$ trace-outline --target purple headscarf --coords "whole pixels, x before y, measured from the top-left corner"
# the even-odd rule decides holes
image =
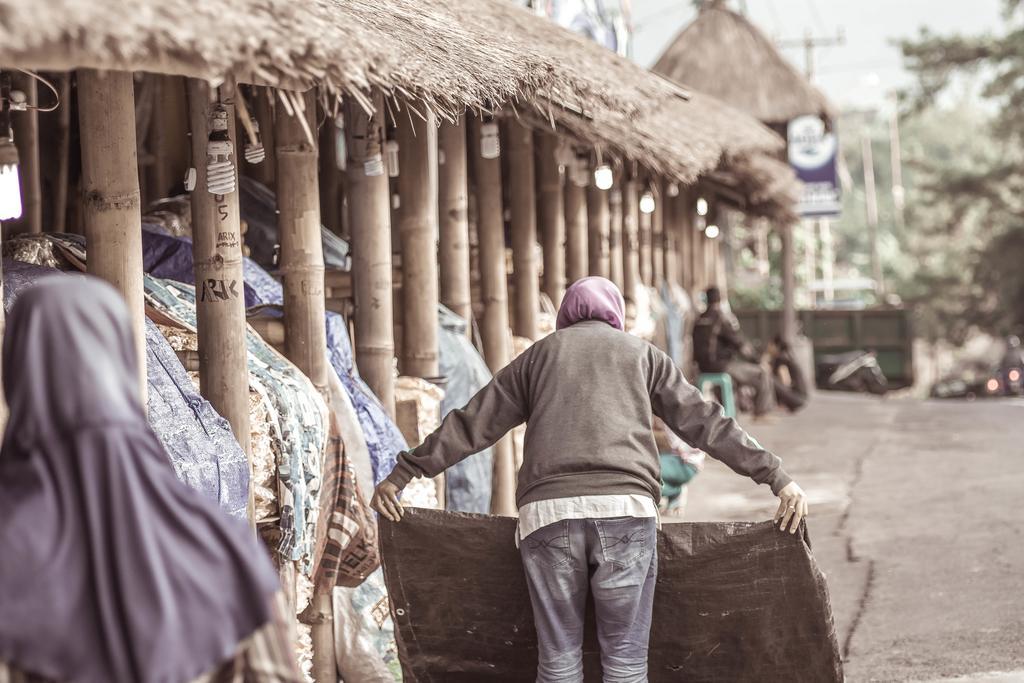
[[[591,320],[603,322],[619,330],[624,330],[625,306],[623,296],[614,283],[602,277],[586,277],[577,281],[568,288],[565,294],[557,316],[556,329],[562,329],[582,321]]]
[[[128,312],[116,290],[96,279],[56,275],[23,292],[11,310],[3,344],[3,378],[10,416],[0,452],[0,658],[23,671],[68,683],[170,683],[193,680],[233,656],[240,642],[268,622],[278,582],[267,553],[244,522],[232,519],[177,479],[167,457],[147,421],[140,401],[136,357]]]

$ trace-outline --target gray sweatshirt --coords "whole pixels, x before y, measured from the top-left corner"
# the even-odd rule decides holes
[[[526,421],[523,465],[518,473],[517,506],[540,500],[584,495],[645,494],[660,500],[660,463],[652,428],[653,414],[683,439],[758,483],[767,483],[776,494],[792,480],[782,469],[780,459],[761,447],[714,403],[706,401],[665,353],[648,343],[601,322],[585,320],[541,339],[499,373],[461,409],[449,412],[438,429],[413,450],[401,453],[388,479],[401,489],[416,475],[432,477],[470,455],[496,443],[508,430]]]

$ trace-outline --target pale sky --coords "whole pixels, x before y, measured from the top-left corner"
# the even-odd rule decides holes
[[[895,40],[916,35],[920,27],[925,26],[935,33],[959,33],[1002,32],[1004,24],[1001,14],[1002,0],[729,0],[733,10],[746,7],[747,15],[770,37],[777,40],[801,39],[809,30],[814,36],[835,37],[841,28],[845,34],[845,43],[837,47],[823,47],[815,51],[815,83],[841,109],[875,108],[883,105],[889,92],[909,84],[910,78],[902,67],[902,58]],[[633,19],[635,25],[634,60],[650,67],[680,30],[691,21],[696,12],[690,0],[631,0]],[[804,68],[804,49],[785,48],[783,52],[802,72]]]

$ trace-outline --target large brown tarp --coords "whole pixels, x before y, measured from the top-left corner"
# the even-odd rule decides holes
[[[795,535],[780,533],[769,522],[757,523],[665,523],[659,535],[659,568],[649,655],[649,681],[830,683],[844,680],[826,584],[812,557],[805,530]],[[406,683],[507,681],[521,683],[535,680],[536,639],[525,579],[514,540],[515,519],[410,508],[400,524],[381,520],[381,540],[385,571]],[[592,609],[588,609],[584,654],[587,683],[600,681],[599,654]]]

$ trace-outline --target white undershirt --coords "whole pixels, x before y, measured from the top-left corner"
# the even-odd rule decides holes
[[[521,540],[542,527],[567,519],[595,519],[617,517],[657,518],[660,529],[659,511],[652,498],[648,495],[636,494],[615,494],[611,495],[590,495],[541,500],[525,504],[520,508],[516,536],[517,548]]]

